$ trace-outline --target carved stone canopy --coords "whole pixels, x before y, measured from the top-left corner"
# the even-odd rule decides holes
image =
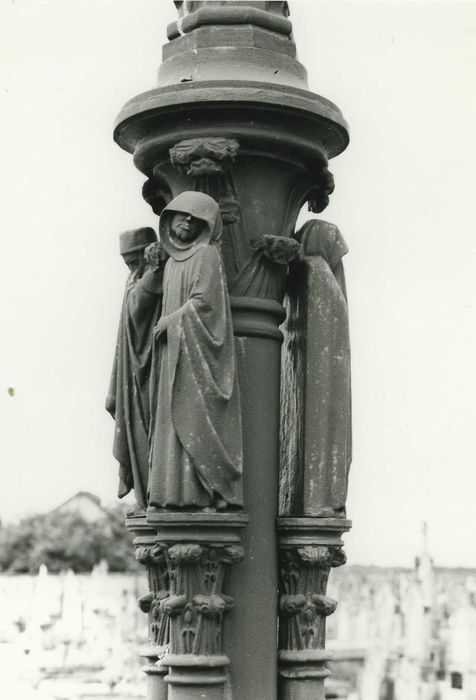
[[[297,60],[287,2],[186,2],[177,3],[180,18],[168,28],[169,42],[164,46],[157,87],[130,100],[124,107],[118,118],[114,137],[121,147],[135,154],[136,164],[144,172],[151,173],[149,136],[160,132],[167,140],[158,149],[167,149],[188,136],[194,138],[203,135],[238,137],[243,149],[255,133],[257,143],[263,145],[263,138],[273,141],[273,149],[279,148],[285,130],[285,143],[290,138],[294,150],[300,143],[310,158],[318,143],[329,158],[344,150],[348,142],[347,125],[338,108],[329,101],[309,91],[306,70]],[[264,117],[268,121],[266,130],[258,128]],[[280,133],[278,139],[272,137],[277,127]],[[245,123],[247,136],[243,141]]]

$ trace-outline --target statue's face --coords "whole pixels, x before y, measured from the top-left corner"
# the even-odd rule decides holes
[[[184,212],[175,212],[172,216],[170,227],[173,234],[177,239],[185,243],[194,241],[200,234],[204,226],[204,222],[189,214]]]
[[[143,258],[143,250],[137,252],[125,253],[123,256],[124,261],[128,267],[131,273],[132,273],[139,269],[143,263],[144,259]]]

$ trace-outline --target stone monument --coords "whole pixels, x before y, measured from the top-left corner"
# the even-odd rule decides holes
[[[159,217],[160,244],[170,258],[149,275],[163,274],[163,296],[157,297],[154,321],[147,326],[148,363],[141,449],[147,456],[147,476],[137,489],[135,471],[130,469],[124,488],[135,488],[139,507],[128,516],[126,525],[135,536],[136,554],[147,570],[150,592],[139,601],[149,620],[149,645],[140,651],[146,662],[149,700],[255,700],[323,700],[326,675],[325,620],[338,604],[325,594],[330,568],[344,564],[342,535],[351,528],[345,509],[351,451],[350,366],[347,304],[342,259],[348,248],[336,226],[314,218],[296,232],[297,216],[305,203],[314,214],[323,211],[335,186],[327,162],[348,146],[347,126],[337,106],[308,90],[306,69],[297,61],[287,1],[175,1],[179,18],[168,27],[157,87],[128,101],[117,118],[114,137],[144,175],[143,197]],[[130,380],[116,386],[115,396],[127,396]]]

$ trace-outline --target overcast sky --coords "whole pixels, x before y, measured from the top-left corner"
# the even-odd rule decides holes
[[[303,1],[289,3],[300,59],[308,68],[310,88],[337,103],[350,125],[351,143],[346,152],[331,162],[337,188],[321,217],[338,225],[351,248],[345,261],[350,303],[353,361],[354,452],[348,509],[355,528],[346,538],[349,563],[410,564],[418,550],[422,520],[429,522],[431,550],[438,565],[476,565],[475,397],[476,393],[475,273],[476,221],[476,3]],[[93,491],[107,504],[115,499],[117,466],[111,455],[113,424],[103,407],[110,371],[126,270],[118,254],[117,235],[122,229],[158,223],[139,193],[144,178],[112,140],[113,119],[127,99],[154,86],[166,25],[176,17],[173,3],[163,0],[0,0],[0,122],[2,137],[0,200],[2,235],[0,393],[0,513],[3,522],[58,505],[79,490]]]

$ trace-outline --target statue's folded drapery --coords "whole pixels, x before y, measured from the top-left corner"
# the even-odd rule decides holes
[[[152,329],[160,316],[161,308],[160,302],[162,290],[161,277],[149,270],[139,279],[136,272],[130,275],[127,283],[122,307],[112,375],[106,403],[106,407],[115,420],[115,429],[113,447],[113,454],[119,463],[119,481],[118,496],[123,498],[133,487],[138,504],[143,508],[147,507],[148,457],[149,399],[149,384],[152,350]]]
[[[283,470],[281,494],[281,509],[288,514],[321,517],[345,517],[348,477],[352,454],[351,423],[351,373],[348,310],[342,257],[347,253],[347,246],[337,227],[324,221],[313,220],[306,223],[296,235],[302,244],[303,259],[295,269],[288,301],[288,317],[285,336],[282,395],[281,455]]]
[[[172,237],[163,242],[170,256],[165,269],[163,310],[160,322],[166,329],[155,343],[151,392],[151,424],[149,504],[158,507],[209,507],[220,499],[233,506],[242,506],[242,435],[240,405],[231,314],[221,256],[217,246],[209,242],[217,239],[221,228],[218,206],[206,194],[196,193],[183,193],[164,212],[161,219],[161,240],[167,225],[167,214],[180,204],[180,211],[188,211],[205,222],[205,239],[188,248],[187,252],[174,250]],[[204,197],[213,203],[212,213],[206,220],[199,205]]]

